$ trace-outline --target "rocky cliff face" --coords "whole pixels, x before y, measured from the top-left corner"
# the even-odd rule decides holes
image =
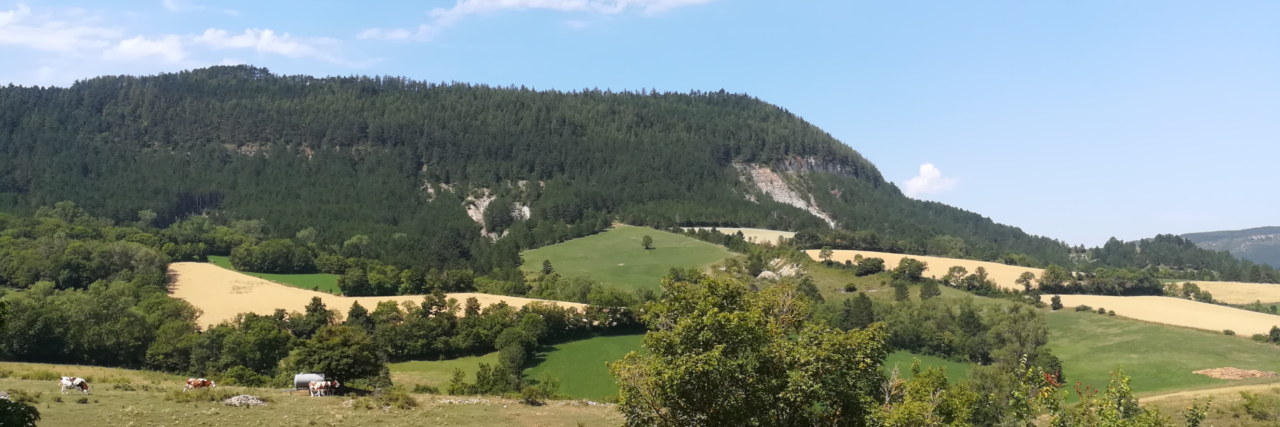
[[[1280,266],[1280,227],[1263,227],[1244,230],[1185,234],[1182,236],[1194,242],[1201,248],[1213,250],[1226,251],[1239,258],[1246,259],[1261,264],[1268,264],[1274,267]]]
[[[805,173],[815,171],[832,172],[819,162],[803,159],[795,159],[795,161],[784,162],[777,171],[770,167],[753,164],[735,163],[734,167],[738,170],[740,179],[775,201],[802,209],[825,221],[830,227],[835,228],[837,224],[832,217],[820,209],[812,196],[802,186],[797,185],[800,181],[799,176]],[[749,200],[756,201],[754,195],[746,194]]]

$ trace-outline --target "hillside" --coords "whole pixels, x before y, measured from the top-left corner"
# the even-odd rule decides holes
[[[1262,227],[1244,230],[1208,232],[1183,234],[1182,236],[1202,248],[1219,251],[1226,251],[1239,258],[1249,260],[1256,263],[1280,267],[1280,227]]]
[[[323,78],[275,75],[262,68],[235,65],[144,77],[114,76],[83,80],[68,88],[0,87],[0,209],[22,213],[66,199],[119,223],[146,220],[160,226],[192,214],[209,214],[216,219],[263,219],[270,236],[287,237],[314,226],[318,243],[334,245],[358,234],[371,236],[371,252],[394,265],[442,268],[465,264],[478,271],[515,267],[521,250],[591,233],[616,220],[648,226],[739,226],[791,230],[840,228],[876,232],[887,241],[922,247],[929,238],[948,234],[965,240],[972,252],[990,260],[1005,252],[1027,253],[1044,261],[1065,260],[1066,246],[949,206],[908,199],[858,152],[786,110],[749,96],[719,92],[666,93],[589,90],[566,92],[414,81],[392,77]]]

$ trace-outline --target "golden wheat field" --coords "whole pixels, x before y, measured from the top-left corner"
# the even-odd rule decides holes
[[[1093,309],[1104,308],[1109,311],[1115,311],[1118,316],[1151,322],[1220,332],[1226,330],[1231,330],[1240,335],[1267,334],[1272,326],[1280,325],[1280,316],[1254,312],[1230,307],[1199,302],[1179,298],[1159,296],[1136,296],[1060,295],[1063,305],[1068,308],[1086,304]],[[1054,295],[1042,295],[1042,301],[1049,303]]]
[[[421,303],[425,296],[415,295],[377,297],[345,297],[287,286],[228,270],[209,263],[180,262],[170,264],[170,275],[174,277],[170,295],[187,301],[203,312],[198,321],[203,324],[212,324],[231,319],[240,313],[251,312],[262,315],[272,314],[277,308],[289,311],[302,311],[313,297],[320,297],[329,309],[337,309],[343,314],[356,302],[372,311],[379,302],[386,301]],[[462,302],[471,297],[477,298],[482,307],[502,301],[517,308],[531,302],[545,300],[474,293],[453,293],[447,295]],[[584,304],[563,302],[552,302],[559,305],[584,309]]]
[[[1280,302],[1280,285],[1273,284],[1230,282],[1190,281],[1195,284],[1202,290],[1209,291],[1215,300],[1230,304],[1247,304],[1256,302],[1271,303]],[[1177,282],[1181,285],[1187,282]]]
[[[734,234],[741,231],[746,240],[759,244],[768,242],[777,244],[780,237],[789,239],[793,238],[796,233],[792,232],[752,228],[730,228],[708,227],[689,227],[694,230],[710,229],[714,228],[718,231],[725,234]]]
[[[927,269],[924,274],[927,277],[939,278],[945,275],[952,266],[962,266],[972,275],[979,266],[985,268],[988,274],[988,278],[998,286],[1005,289],[1022,289],[1016,283],[1017,278],[1024,272],[1031,272],[1038,278],[1042,275],[1043,269],[1007,265],[999,263],[927,256],[907,255],[881,252],[850,250],[834,250],[832,260],[836,262],[842,263],[848,260],[852,261],[857,255],[885,259],[885,269],[895,269],[902,258],[907,257],[927,263]],[[807,254],[817,261],[820,250],[806,250]]]

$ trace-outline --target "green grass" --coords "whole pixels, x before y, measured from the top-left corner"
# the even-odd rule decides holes
[[[286,285],[310,290],[317,289],[322,292],[333,293],[342,293],[337,285],[337,275],[319,273],[313,274],[277,274],[246,272],[241,273]],[[227,256],[209,256],[209,261],[218,266],[229,270],[236,271]]]
[[[616,380],[609,371],[607,364],[620,360],[631,351],[644,352],[642,345],[643,334],[637,335],[604,336],[543,347],[532,363],[524,372],[526,379],[535,380],[542,374],[548,374],[560,380],[559,394],[574,398],[582,398],[598,400],[617,396],[618,390]]]
[[[734,255],[723,247],[676,234],[660,231],[646,227],[618,226],[606,232],[524,252],[522,269],[526,271],[540,271],[543,260],[550,260],[556,272],[565,277],[587,277],[628,291],[645,288],[658,291],[660,280],[672,267],[702,269]],[[642,247],[641,240],[646,234],[654,239],[654,249],[646,250]]]
[[[1280,371],[1280,347],[1216,333],[1072,311],[1059,311],[1047,315],[1050,339],[1049,346],[1063,362],[1067,383],[1073,386],[1078,380],[1087,386],[1105,389],[1110,378],[1110,372],[1121,366],[1131,378],[1131,385],[1134,393],[1153,393],[1250,383],[1246,381],[1221,380],[1191,373],[1196,370],[1229,367],[1267,371]]]
[[[890,354],[886,359],[884,365],[885,373],[889,372],[896,366],[901,376],[905,378],[911,378],[911,367],[915,359],[920,359],[922,370],[932,367],[945,368],[949,382],[954,383],[967,380],[971,369],[972,365],[964,363],[955,362],[933,356],[919,355],[904,351],[898,351]]]
[[[467,375],[467,382],[474,382],[479,363],[485,363],[491,366],[498,366],[498,353],[494,352],[481,356],[462,357],[457,359],[434,361],[413,361],[389,364],[388,367],[392,373],[393,383],[402,384],[410,387],[414,384],[424,384],[434,386],[442,389],[450,382],[454,369],[463,369]]]
[[[852,270],[835,267],[828,267],[818,262],[807,263],[804,267],[813,280],[826,301],[841,302],[845,299],[854,297],[860,292],[866,292],[871,299],[885,302],[894,300],[894,290],[889,284],[893,280],[888,272],[875,275],[860,277],[855,276]],[[981,305],[1011,303],[1007,300],[977,296],[960,290],[944,286],[940,286],[941,297],[960,298],[972,297],[975,303]],[[912,285],[910,289],[912,301],[919,301],[920,285]],[[847,293],[843,292],[844,285],[853,283],[857,288],[859,292]]]

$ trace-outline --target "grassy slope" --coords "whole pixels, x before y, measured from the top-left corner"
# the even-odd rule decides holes
[[[424,384],[433,386],[443,389],[450,382],[454,369],[462,369],[466,374],[467,382],[474,382],[479,363],[485,363],[496,367],[498,363],[498,353],[494,352],[484,355],[458,358],[449,360],[431,361],[413,361],[389,364],[388,366],[392,374],[393,382],[410,387],[414,384]]]
[[[628,291],[643,288],[658,290],[660,278],[673,267],[702,269],[734,255],[723,247],[683,236],[656,230],[647,227],[619,226],[606,232],[524,252],[522,269],[529,271],[540,271],[543,260],[550,260],[555,270],[564,277],[588,277]],[[644,250],[641,244],[641,240],[646,234],[654,239],[654,250]]]
[[[36,405],[42,416],[41,427],[69,427],[130,425],[145,426],[175,425],[284,427],[317,425],[358,427],[365,426],[402,426],[417,425],[478,427],[485,426],[524,426],[621,425],[621,415],[612,407],[554,403],[539,407],[523,405],[511,400],[487,397],[479,404],[439,404],[437,400],[458,398],[446,396],[415,395],[421,406],[413,410],[368,410],[343,407],[346,397],[311,398],[304,393],[300,396],[282,394],[278,389],[219,386],[214,390],[219,394],[249,394],[270,399],[268,406],[257,408],[234,408],[211,402],[181,403],[166,400],[167,396],[179,394],[185,377],[121,369],[56,365],[0,363],[0,370],[13,370],[15,375],[0,379],[0,390],[17,390],[41,394]],[[60,395],[58,384],[51,380],[22,380],[17,377],[36,370],[79,376],[93,376],[91,395]],[[123,390],[126,378],[134,391]],[[89,399],[85,404],[72,403],[82,397]]]
[[[932,367],[945,368],[948,380],[953,383],[967,380],[971,369],[972,365],[952,361],[932,356],[918,355],[904,351],[899,351],[890,354],[885,360],[884,368],[887,373],[897,366],[900,375],[907,378],[911,377],[910,368],[916,359],[920,360],[922,370]]]
[[[1078,380],[1089,386],[1105,388],[1110,378],[1108,373],[1120,366],[1133,378],[1131,384],[1135,393],[1149,393],[1247,383],[1239,381],[1220,380],[1191,373],[1202,369],[1229,367],[1280,372],[1280,346],[1253,342],[1245,338],[1094,314],[1062,311],[1047,314],[1050,336],[1050,349],[1062,359],[1068,383],[1074,385]]]
[[[623,335],[619,336],[605,336],[547,346],[541,349],[539,354],[525,370],[524,374],[527,379],[535,380],[544,373],[559,379],[561,383],[559,393],[572,398],[603,399],[611,396],[616,397],[618,392],[616,381],[608,369],[607,364],[621,359],[631,351],[644,352],[641,344],[644,335]]]
[[[318,288],[319,291],[330,293],[340,293],[337,283],[337,275],[319,273],[315,274],[276,274],[249,272],[241,272],[241,273],[278,283],[300,288],[311,290]],[[218,266],[229,270],[236,271],[227,256],[209,256],[209,261]]]

